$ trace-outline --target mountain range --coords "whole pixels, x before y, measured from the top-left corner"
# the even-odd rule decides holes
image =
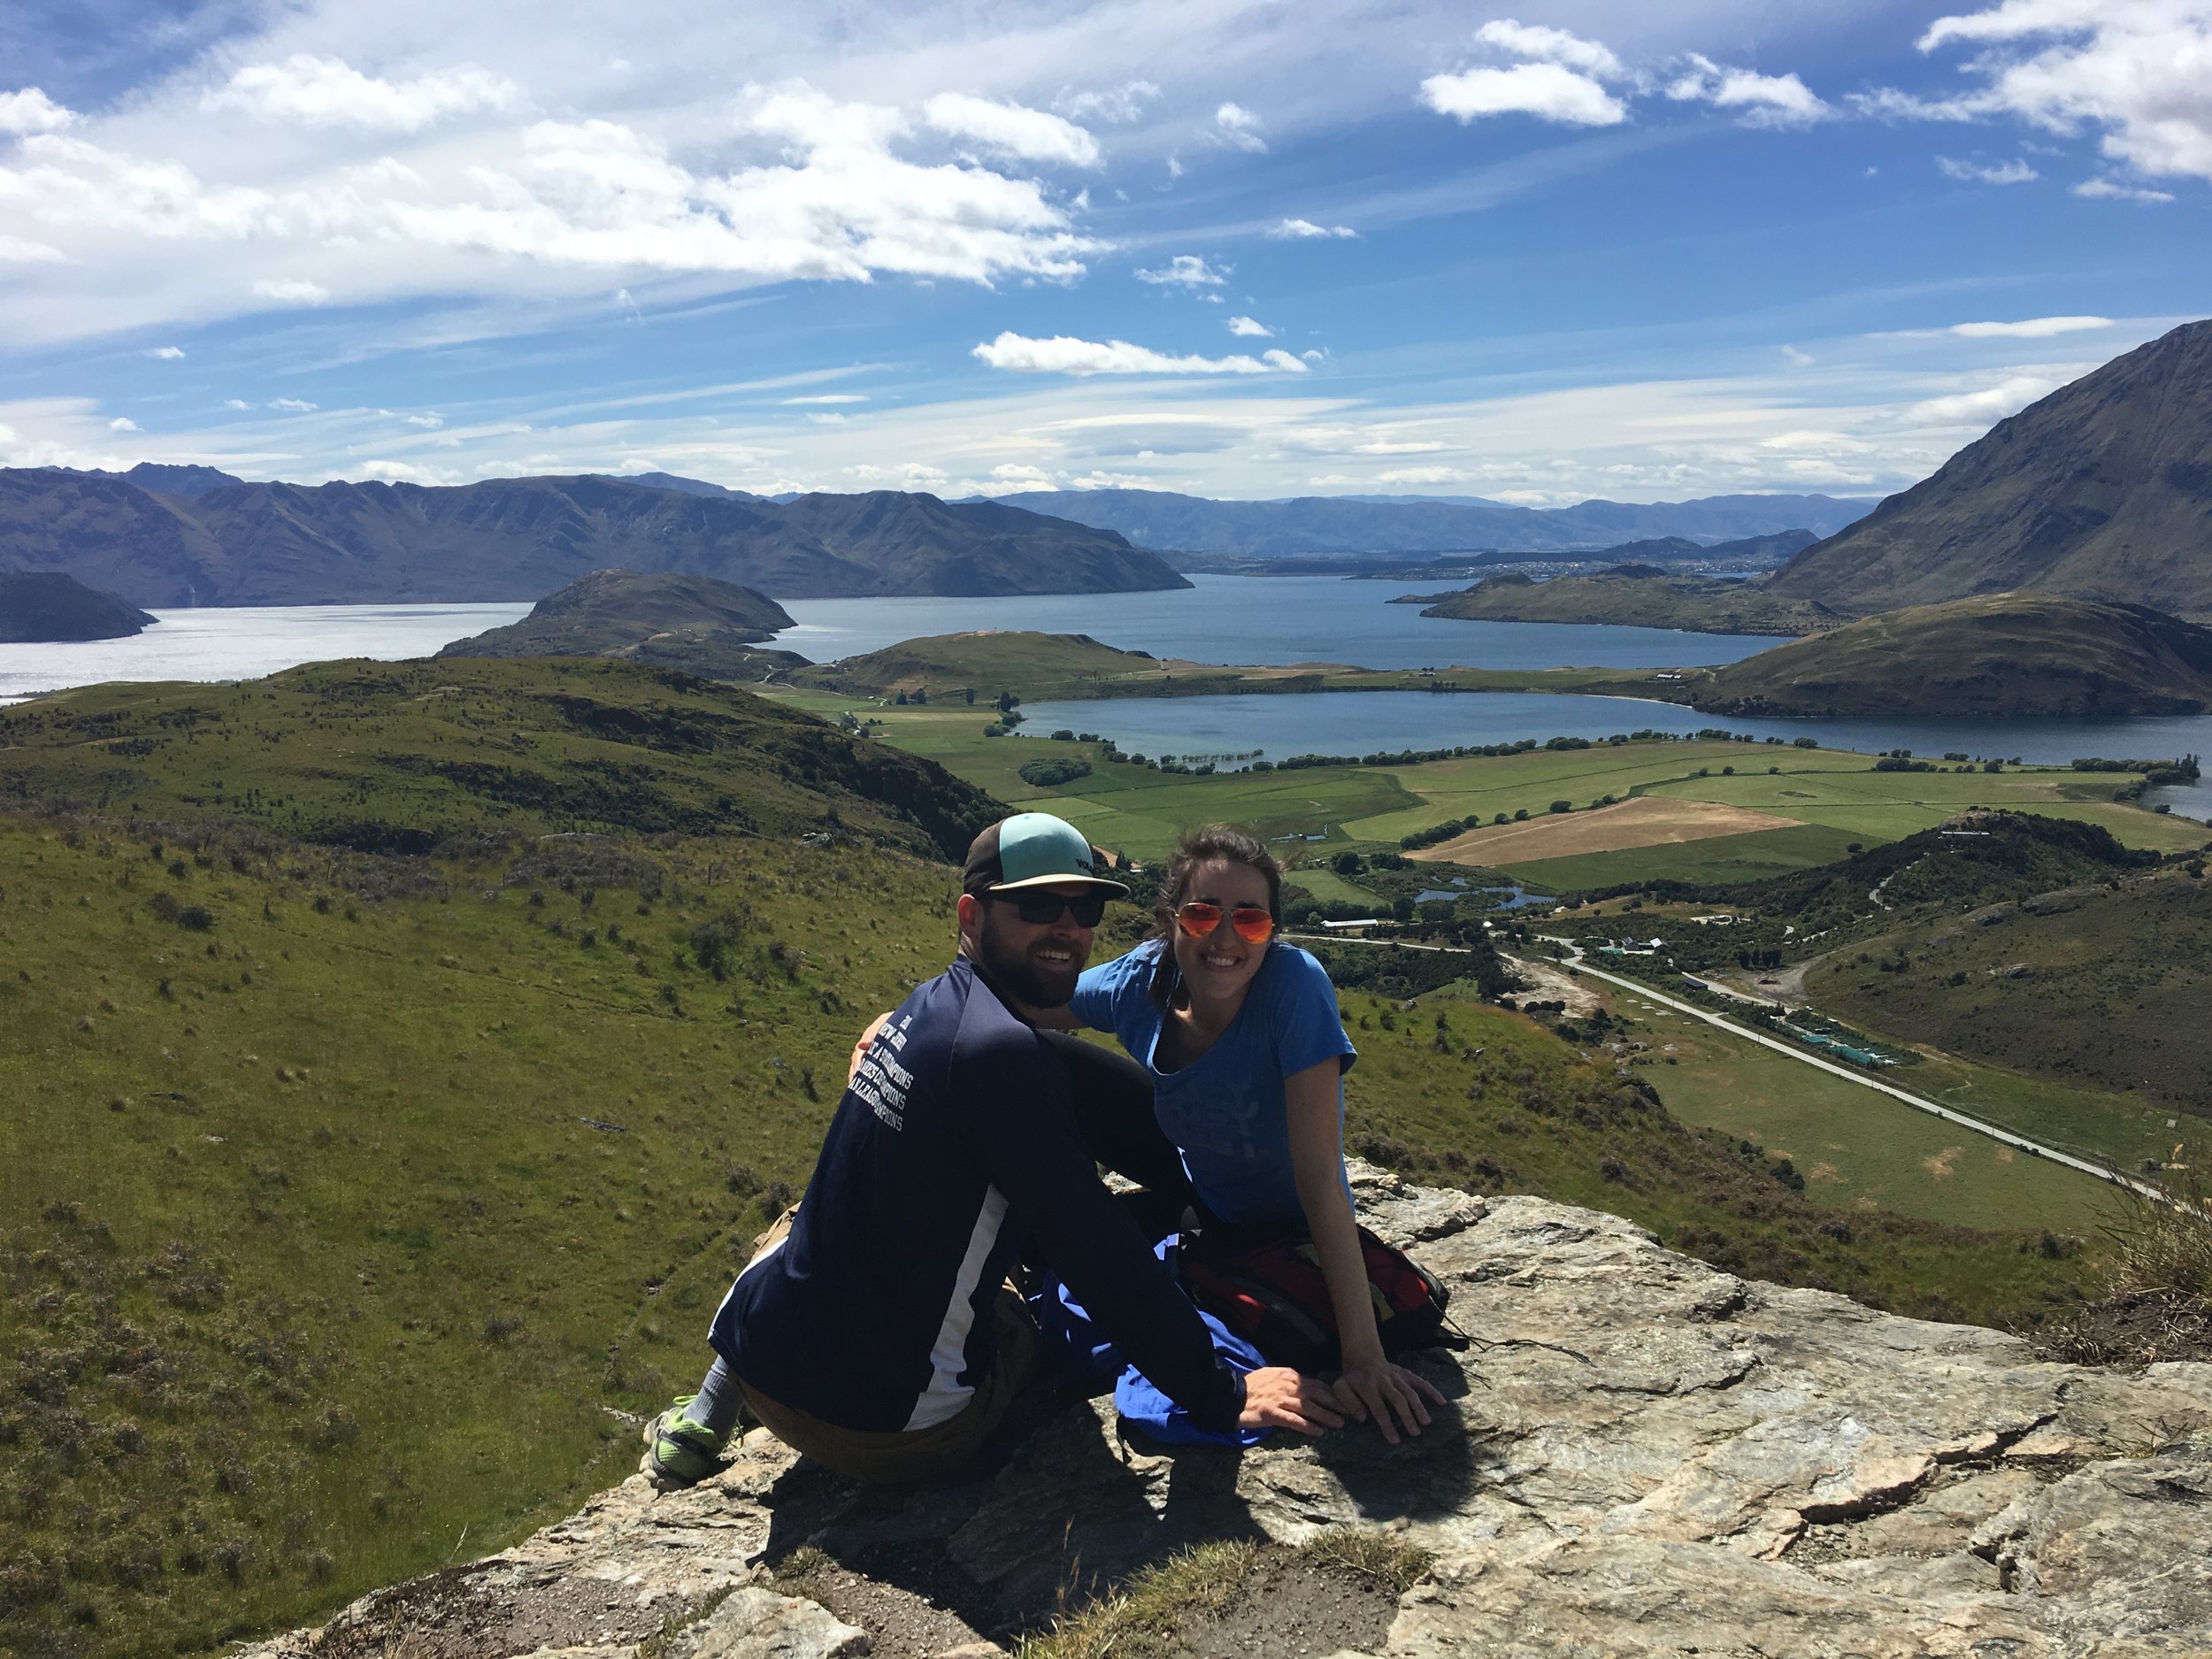
[[[0,643],[89,641],[133,636],[157,619],[111,595],[96,591],[58,572],[0,574]]]
[[[1919,485],[1886,500],[1870,514],[1801,552],[1766,582],[1768,591],[1860,615],[1979,595],[2023,589],[2155,607],[2181,616],[2212,617],[2212,320],[2185,324],[2061,388],[1996,426]]]
[[[595,476],[503,479],[452,488],[339,481],[311,487],[207,478],[210,469],[142,467],[127,475],[55,469],[0,469],[0,573],[56,570],[144,606],[459,602],[535,597],[606,566],[705,575],[785,597],[1139,591],[1189,585],[1156,555],[1133,547],[1118,534],[994,502],[949,503],[929,495],[885,491],[776,501],[647,487]]]
[[[1592,500],[1567,508],[1539,510],[1487,502],[1319,496],[1266,501],[1222,501],[1172,493],[1128,489],[1025,493],[999,499],[1122,534],[1137,546],[1179,552],[1235,553],[1277,558],[1304,554],[1459,552],[1504,549],[1535,551],[1601,549],[1628,541],[1673,537],[1709,543],[1803,529],[1830,536],[1874,507],[1874,499],[1795,495],[1717,496],[1685,502],[1638,504]]]

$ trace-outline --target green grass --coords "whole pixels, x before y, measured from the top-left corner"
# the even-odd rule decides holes
[[[1661,879],[1715,883],[1755,880],[1828,864],[1845,856],[1854,839],[1846,832],[1824,826],[1805,825],[1789,828],[1753,832],[1692,841],[1525,862],[1509,862],[1498,867],[1520,879],[1562,893]]]
[[[96,1654],[207,1646],[510,1540],[627,1470],[634,1432],[608,1410],[647,1411],[697,1378],[706,1319],[762,1220],[759,1190],[804,1179],[859,1022],[943,962],[950,872],[863,847],[810,849],[737,841],[629,851],[663,873],[649,901],[618,882],[565,889],[556,869],[503,886],[511,860],[406,871],[423,891],[373,900],[389,864],[297,849],[196,859],[172,836],[155,858],[152,838],[0,819],[0,1170],[8,1317],[0,1327],[0,1520],[8,1532],[0,1647],[41,1652],[44,1630],[81,1629]],[[722,982],[701,967],[693,930],[725,913],[736,918]],[[157,895],[212,916],[206,932],[158,919]]]
[[[2047,1226],[2059,1233],[2087,1235],[2110,1204],[2109,1189],[2093,1178],[2026,1155],[1913,1110],[1901,1102],[1652,1003],[1643,1012],[1633,992],[1613,995],[1639,1021],[1638,1037],[1674,1059],[1643,1071],[1678,1118],[1759,1145],[1771,1156],[1788,1156],[1808,1180],[1808,1196],[1835,1207],[1881,1210],[1978,1227]],[[1919,1093],[1924,1068],[1915,1068],[1900,1083]]]

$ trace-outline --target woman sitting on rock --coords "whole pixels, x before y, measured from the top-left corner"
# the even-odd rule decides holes
[[[1429,1382],[1386,1358],[1342,1160],[1343,1074],[1356,1059],[1327,972],[1312,955],[1275,938],[1280,908],[1281,867],[1263,844],[1239,831],[1217,825],[1184,833],[1163,880],[1153,936],[1120,959],[1083,972],[1071,1002],[1042,1017],[1041,1024],[1110,1030],[1151,1078],[1157,1125],[1175,1145],[1202,1209],[1237,1234],[1309,1237],[1326,1285],[1341,1350],[1337,1404],[1350,1416],[1374,1421],[1390,1443],[1429,1423],[1428,1405],[1444,1398]]]

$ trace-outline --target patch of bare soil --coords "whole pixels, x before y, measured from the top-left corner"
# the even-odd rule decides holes
[[[2188,1299],[2150,1294],[2115,1296],[2087,1306],[2063,1319],[2050,1321],[2034,1331],[2023,1333],[2034,1348],[2047,1356],[2070,1363],[2132,1367],[2166,1362],[2212,1360],[2212,1318],[2201,1304]]]
[[[1505,961],[1530,988],[1513,995],[1520,1001],[1563,1001],[1566,1004],[1563,1013],[1568,1018],[1582,1018],[1601,1006],[1601,995],[1591,981],[1567,975],[1558,968],[1532,958],[1509,957]]]
[[[488,1563],[439,1571],[392,1588],[359,1611],[334,1619],[315,1648],[319,1659],[483,1659],[484,1655],[528,1653],[538,1648],[641,1641],[695,1610],[694,1604],[669,1596],[645,1601],[620,1585],[585,1579],[512,1587],[485,1582]]]
[[[946,1557],[940,1547],[934,1553],[908,1548],[896,1562],[873,1557],[862,1563],[868,1571],[857,1571],[816,1551],[803,1551],[777,1572],[776,1586],[781,1593],[813,1599],[841,1620],[870,1633],[872,1659],[924,1659],[987,1639],[958,1608],[988,1625],[993,1623],[979,1605],[988,1598]]]
[[[1169,1659],[1309,1659],[1345,1650],[1379,1652],[1397,1609],[1397,1594],[1379,1579],[1336,1564],[1286,1553],[1263,1558],[1238,1600],[1225,1609],[1195,1615],[1164,1635],[1156,1649]]]
[[[1407,855],[1415,860],[1465,863],[1493,866],[1798,826],[1801,821],[1738,806],[1645,795],[1602,808],[1470,831],[1449,841]]]

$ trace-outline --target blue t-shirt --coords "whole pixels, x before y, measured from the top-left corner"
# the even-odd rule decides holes
[[[1149,990],[1162,946],[1149,941],[1124,956],[1083,972],[1070,1008],[1085,1025],[1110,1031],[1152,1076],[1158,1125],[1180,1151],[1185,1168],[1201,1197],[1222,1219],[1239,1225],[1306,1225],[1291,1159],[1284,1079],[1333,1057],[1347,1070],[1356,1054],[1340,1022],[1334,989],[1319,961],[1301,949],[1279,942],[1271,944],[1236,1017],[1206,1053],[1177,1071],[1162,1073],[1155,1056],[1166,1018]]]

